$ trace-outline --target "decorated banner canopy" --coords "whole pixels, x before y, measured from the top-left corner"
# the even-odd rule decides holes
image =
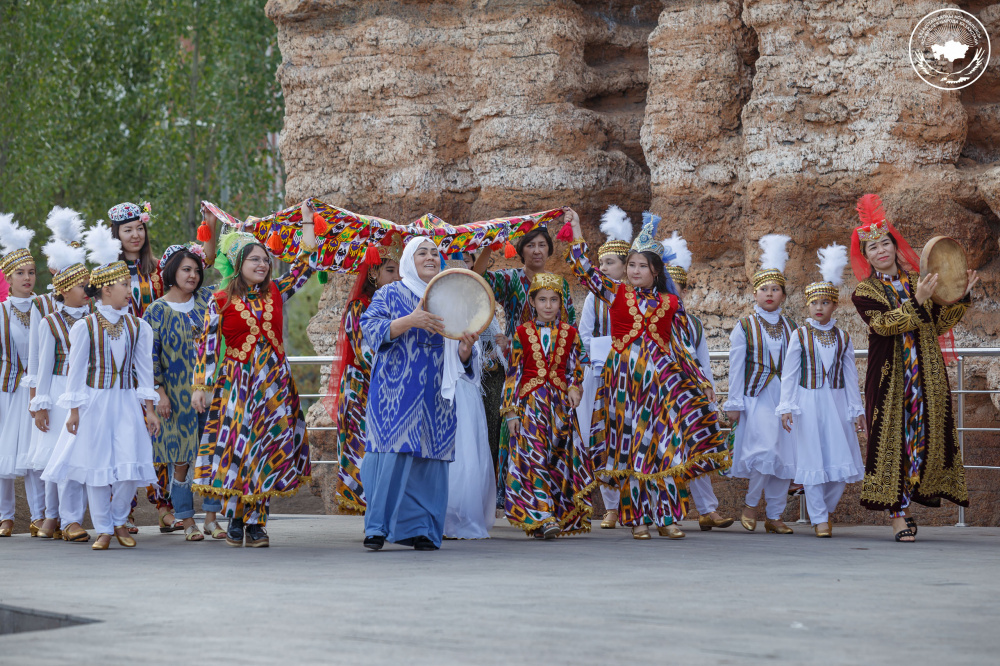
[[[314,211],[314,229],[319,247],[319,263],[327,270],[337,272],[353,272],[361,263],[370,246],[392,244],[394,234],[401,235],[403,244],[414,236],[430,237],[445,256],[478,251],[486,247],[498,250],[513,242],[537,226],[545,227],[565,214],[562,208],[525,215],[474,222],[466,225],[452,226],[437,216],[428,213],[410,224],[400,224],[378,217],[362,215],[328,204],[314,197],[306,201]],[[202,205],[224,222],[250,232],[282,260],[290,262],[300,251],[302,216],[302,202],[262,218],[248,218],[244,223],[207,201]]]

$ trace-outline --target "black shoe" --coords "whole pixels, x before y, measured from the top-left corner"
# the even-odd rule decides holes
[[[242,519],[234,518],[229,520],[226,536],[226,541],[228,545],[236,547],[242,547],[244,538],[244,525]]]
[[[251,524],[246,526],[246,546],[253,548],[264,548],[269,547],[269,539],[264,527],[258,524]]]
[[[364,540],[364,547],[374,551],[382,549],[385,543],[385,536],[379,535],[374,535],[372,536],[366,536]]]
[[[413,549],[423,551],[438,550],[438,548],[427,536],[418,536],[413,541]]]

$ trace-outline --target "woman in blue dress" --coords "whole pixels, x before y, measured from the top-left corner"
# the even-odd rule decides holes
[[[441,545],[448,498],[448,463],[454,460],[456,425],[455,390],[461,373],[472,376],[471,362],[476,336],[467,334],[460,342],[442,337],[443,320],[423,309],[422,302],[427,283],[441,270],[440,254],[432,240],[417,237],[408,241],[400,261],[401,280],[379,288],[360,321],[364,338],[375,354],[366,413],[367,426],[365,455],[360,474],[368,503],[365,515],[365,548],[381,550],[386,540],[420,550],[437,550]]]
[[[191,487],[192,466],[197,454],[204,417],[196,412],[191,404],[192,378],[197,358],[197,341],[203,332],[205,314],[215,288],[203,286],[205,265],[204,249],[197,245],[171,245],[163,254],[159,267],[167,293],[146,308],[143,318],[153,330],[153,361],[154,379],[160,399],[156,409],[162,424],[160,435],[153,437],[153,463],[171,465],[169,496],[174,504],[174,517],[184,530],[186,541],[202,541],[205,537],[195,524],[193,498]],[[221,509],[221,501],[206,496],[202,504],[206,513],[204,528],[216,539],[225,538],[225,532],[218,524],[215,513]]]

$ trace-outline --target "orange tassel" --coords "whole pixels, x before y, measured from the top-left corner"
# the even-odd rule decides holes
[[[517,256],[517,251],[515,247],[508,241],[506,241],[504,249],[504,257],[508,259],[512,258]]]
[[[273,230],[269,236],[267,242],[268,248],[276,255],[282,254],[284,250],[284,245],[281,238],[275,229]]]
[[[199,227],[198,227],[196,236],[197,240],[203,243],[210,241],[212,239],[212,235],[211,230],[207,223],[207,221],[203,219]]]
[[[313,212],[313,219],[314,231],[317,236],[325,235],[329,228],[329,226],[325,219],[319,213]]]

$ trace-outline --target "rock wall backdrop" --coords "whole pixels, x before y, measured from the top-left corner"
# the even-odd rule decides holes
[[[759,254],[756,240],[775,230],[791,235],[788,310],[797,319],[804,318],[803,286],[815,278],[815,251],[830,242],[849,243],[857,197],[870,190],[881,194],[889,216],[917,249],[933,235],[948,234],[960,240],[983,279],[972,310],[955,332],[959,346],[1000,346],[1000,3],[964,2],[951,5],[975,13],[991,34],[994,57],[985,76],[961,92],[942,92],[921,82],[906,58],[909,35],[921,17],[946,3],[896,0],[685,0],[650,2],[542,0],[270,0],[266,11],[277,27],[283,63],[278,71],[287,112],[280,145],[286,166],[288,203],[314,195],[358,211],[404,221],[431,210],[447,220],[470,221],[570,204],[581,213],[590,242],[598,243],[597,216],[614,202],[638,218],[644,208],[663,216],[662,233],[678,229],[696,252],[688,306],[703,315],[713,348],[725,349],[733,321],[749,310],[748,284]],[[969,470],[970,523],[1000,525],[1000,471]],[[309,331],[318,354],[332,354],[347,282],[332,280]],[[966,426],[1000,427],[1000,397],[966,396]],[[966,436],[966,463],[1000,465],[1000,434]],[[967,389],[1000,387],[1000,361],[970,360]],[[854,280],[847,280],[839,320],[863,349],[866,333],[848,300]],[[884,517],[861,510],[849,492],[836,518],[856,522],[882,522]],[[726,511],[734,514],[741,500],[741,482],[719,480],[716,485]],[[316,491],[329,494],[335,465],[323,465],[316,471]],[[335,442],[317,432],[314,457],[335,458]],[[957,512],[941,509],[926,518],[954,523]],[[330,425],[320,407],[309,413],[314,425]],[[714,367],[725,389],[725,364]]]

